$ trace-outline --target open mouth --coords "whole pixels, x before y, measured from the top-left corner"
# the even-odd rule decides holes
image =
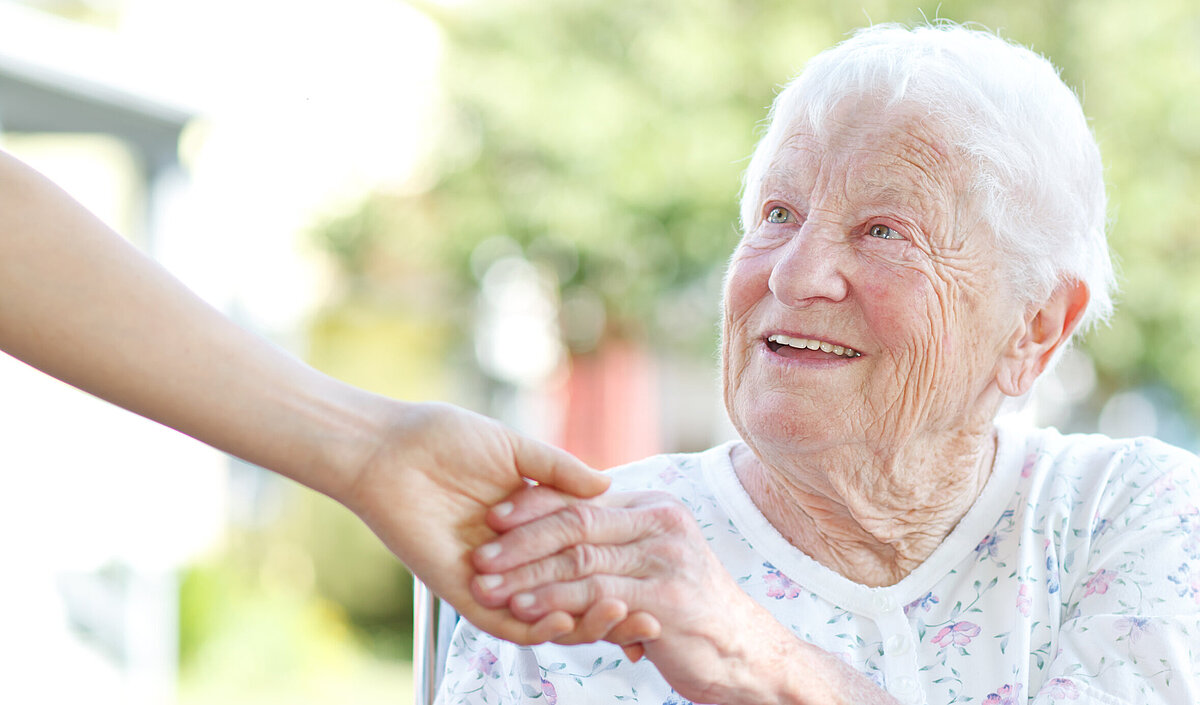
[[[849,358],[861,357],[860,353],[851,348],[815,339],[796,338],[779,334],[772,334],[767,339],[767,344],[772,352],[786,354],[793,350],[817,351],[834,356]]]

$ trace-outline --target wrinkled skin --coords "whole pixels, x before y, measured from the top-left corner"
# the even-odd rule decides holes
[[[1006,284],[1000,255],[967,192],[966,163],[918,111],[861,100],[844,102],[821,135],[796,125],[770,161],[753,221],[731,260],[724,297],[722,372],[727,410],[745,442],[731,454],[738,477],[767,519],[800,550],[851,580],[870,585],[893,585],[932,553],[975,500],[989,476],[994,449],[993,419],[1004,397],[1023,394],[1069,336],[1088,300],[1084,286],[1064,281],[1047,300],[1030,305]],[[542,490],[520,493],[488,515],[500,537],[473,556],[480,575],[471,588],[483,604],[508,604],[518,617],[532,621],[556,609],[577,615],[597,601],[618,599],[634,614],[606,637],[616,643],[638,642],[677,692],[701,702],[893,702],[890,696],[836,659],[793,636],[735,585],[678,503],[660,496],[606,496],[582,503]],[[767,340],[775,334],[827,342],[832,351],[794,349]],[[645,632],[654,620],[662,633],[652,642],[628,637],[627,625],[637,619]],[[834,345],[858,351],[858,356],[839,355]]]
[[[635,658],[643,652],[680,695],[696,703],[759,704],[788,696],[795,702],[894,703],[880,688],[838,659],[796,638],[738,586],[706,544],[690,511],[668,493],[611,493],[592,501],[578,502],[549,488],[532,488],[515,493],[506,504],[505,514],[490,513],[488,522],[502,533],[487,552],[476,552],[475,566],[484,573],[472,587],[479,602],[499,607],[508,604],[514,615],[531,622],[544,619],[555,609],[580,614],[596,603],[615,598],[639,610],[607,638],[618,643],[637,643],[625,651]],[[551,556],[535,563],[522,563],[526,555]],[[657,639],[634,636],[635,631],[657,631]]]
[[[1001,276],[997,248],[965,195],[965,169],[961,159],[921,121],[899,109],[885,115],[868,102],[842,106],[820,138],[807,129],[795,129],[770,161],[760,194],[759,222],[752,224],[733,256],[725,290],[722,369],[727,409],[751,453],[737,457],[739,476],[766,515],[796,544],[822,562],[868,584],[893,583],[929,553],[973,501],[986,478],[992,419],[1003,397],[997,382],[1006,347],[1023,325],[1022,307]],[[766,337],[776,333],[834,343],[860,352],[856,358],[771,347]]]

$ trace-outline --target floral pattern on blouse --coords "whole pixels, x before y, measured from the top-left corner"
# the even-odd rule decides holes
[[[797,636],[846,661],[907,704],[1053,705],[1086,703],[1191,705],[1200,702],[1200,552],[1200,460],[1189,453],[1150,439],[1114,440],[1099,435],[1062,435],[1053,430],[1000,426],[995,468],[980,498],[933,555],[897,585],[877,589],[855,584],[816,563],[786,542],[756,509],[732,472],[729,443],[701,453],[652,457],[614,471],[614,487],[626,490],[658,489],[676,495],[693,513],[711,548],[743,589]],[[463,622],[455,630],[439,695],[440,704],[647,703],[653,705],[688,705],[645,659],[631,664],[618,647],[606,644],[521,647],[498,640]]]

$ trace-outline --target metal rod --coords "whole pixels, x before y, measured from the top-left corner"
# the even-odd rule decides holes
[[[420,580],[414,577],[414,641],[413,664],[415,699],[415,705],[430,705],[434,702],[437,671],[437,598]]]

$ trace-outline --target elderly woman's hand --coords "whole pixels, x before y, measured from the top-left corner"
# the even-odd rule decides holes
[[[579,501],[546,488],[523,489],[492,510],[487,521],[502,535],[474,552],[474,564],[479,573],[471,588],[482,604],[498,607],[506,603],[517,617],[534,622],[558,610],[579,616],[606,603],[627,605],[633,616],[614,627],[607,640],[626,645],[633,635],[660,631],[658,638],[642,642],[645,652],[676,691],[692,701],[710,703],[813,702],[894,702],[887,694],[839,660],[798,639],[741,589],[708,547],[691,513],[676,498],[664,493],[610,493],[594,500]]]

